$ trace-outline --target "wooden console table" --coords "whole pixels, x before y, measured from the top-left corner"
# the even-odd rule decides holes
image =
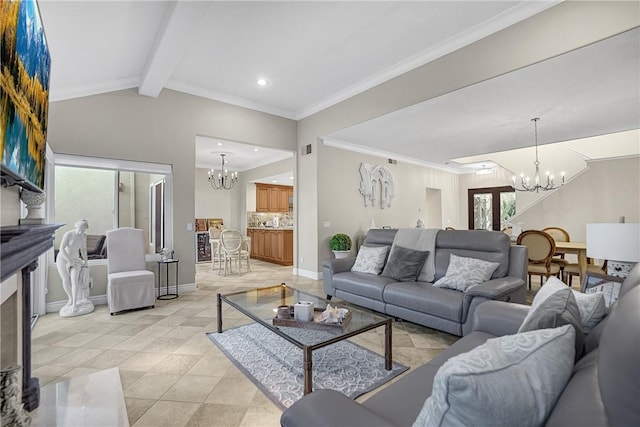
[[[26,410],[31,411],[39,406],[40,389],[38,378],[31,378],[31,274],[37,267],[37,258],[49,249],[53,247],[54,231],[63,224],[46,224],[44,225],[21,225],[0,227],[0,283],[4,281],[20,271],[22,276],[22,299],[21,303],[22,311],[22,401]]]

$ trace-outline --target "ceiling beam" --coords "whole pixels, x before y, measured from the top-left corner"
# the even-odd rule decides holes
[[[157,97],[171,76],[182,57],[189,43],[213,2],[209,1],[186,2],[174,1],[168,7],[166,17],[156,37],[153,48],[147,60],[144,71],[141,77],[138,91],[142,96]]]

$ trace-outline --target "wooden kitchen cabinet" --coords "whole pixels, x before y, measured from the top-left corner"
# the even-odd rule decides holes
[[[256,183],[256,212],[289,212],[289,196],[293,194],[293,187],[289,186],[274,185],[268,184]]]
[[[252,239],[251,252],[251,258],[258,259],[283,265],[293,265],[293,230],[285,229],[247,229],[247,235]]]
[[[265,186],[261,184],[256,184],[256,212],[270,212],[270,190],[269,186]]]

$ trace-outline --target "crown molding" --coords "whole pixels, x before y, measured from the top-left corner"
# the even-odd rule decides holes
[[[286,118],[296,120],[296,116],[294,112],[282,109],[243,98],[231,95],[225,94],[215,91],[197,87],[171,78],[164,88],[166,88],[193,95],[229,104]]]
[[[329,137],[322,137],[321,139],[324,145],[349,151],[390,159],[409,164],[441,170],[452,173],[459,174],[466,173],[469,171],[464,171],[460,169],[436,164],[391,152],[377,149],[352,143],[338,139]]]
[[[138,87],[140,77],[129,77],[131,78],[120,79],[93,85],[88,85],[77,87],[73,87],[57,89],[52,89],[50,93],[50,102],[62,101],[72,99],[90,96]]]
[[[554,0],[550,1],[532,1],[522,2],[499,14],[465,31],[447,39],[442,42],[374,75],[332,95],[325,99],[302,109],[296,112],[296,119],[300,120],[374,87],[387,81],[446,55],[537,14],[562,2],[561,0]]]

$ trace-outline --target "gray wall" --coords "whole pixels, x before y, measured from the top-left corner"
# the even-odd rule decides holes
[[[353,190],[348,188],[336,187],[333,174],[331,149],[319,143],[319,138],[332,132],[575,49],[637,26],[640,22],[638,2],[564,2],[544,12],[430,63],[404,74],[298,122],[293,121],[164,89],[158,99],[139,96],[134,89],[73,100],[51,103],[49,141],[55,152],[173,164],[175,189],[174,218],[175,251],[182,260],[180,283],[193,282],[195,272],[193,242],[193,232],[186,232],[186,224],[193,222],[195,201],[193,180],[195,176],[194,136],[198,134],[277,148],[295,150],[311,143],[313,154],[297,157],[295,198],[297,207],[296,267],[303,273],[318,274],[321,261],[328,253],[324,241],[333,230],[323,228],[323,219],[344,215],[333,201],[337,192]],[[362,220],[370,216],[362,205],[340,224],[340,229],[358,231]],[[241,214],[241,207],[237,206],[234,214]]]
[[[186,94],[164,89],[158,98],[141,97],[136,90],[128,90],[52,103],[50,107],[48,141],[53,151],[59,153],[160,163],[172,165],[174,189],[173,221],[174,233],[174,249],[181,260],[179,282],[183,284],[195,282],[195,270],[194,231],[187,231],[187,224],[195,221],[195,135],[202,135],[282,149],[295,150],[296,142],[296,122],[291,120]]]
[[[344,128],[417,103],[570,51],[638,26],[640,22],[639,4],[635,2],[564,2],[539,14],[432,62],[424,65],[304,119],[298,122],[298,146],[312,145],[315,153],[298,158],[298,177],[298,267],[306,272],[319,273],[322,259],[329,255],[323,241],[336,230],[323,229],[323,219],[340,216],[340,207],[334,201],[339,188],[329,185],[334,169],[323,161],[331,156],[322,153],[330,148],[319,143],[319,138]],[[359,230],[362,215],[357,211],[341,223],[340,231]],[[343,191],[352,191],[348,187]]]

